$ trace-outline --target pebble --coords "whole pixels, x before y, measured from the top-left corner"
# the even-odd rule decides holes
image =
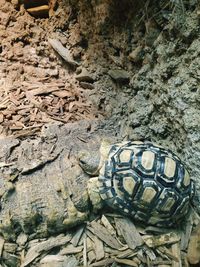
[[[126,71],[125,70],[113,69],[112,71],[111,69],[108,73],[110,77],[114,80],[119,83],[129,83],[130,79],[129,73]]]
[[[95,81],[94,80],[92,76],[87,70],[88,69],[82,68],[81,73],[76,76],[76,79],[80,82],[87,82],[91,83]]]

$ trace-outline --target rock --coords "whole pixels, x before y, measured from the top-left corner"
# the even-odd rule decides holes
[[[86,82],[90,83],[94,82],[94,80],[90,73],[86,70],[88,69],[82,68],[81,73],[76,76],[75,78],[80,82]]]
[[[138,46],[137,48],[130,53],[128,57],[130,61],[134,62],[135,63],[140,62],[138,61],[142,61],[143,57],[143,53],[141,52],[143,52],[142,48],[143,50],[142,46]]]
[[[80,82],[80,86],[85,89],[91,89],[91,90],[95,88],[94,85],[88,82]]]
[[[117,70],[112,69],[114,70],[110,70],[108,73],[111,78],[117,82],[120,83],[124,84],[129,83],[130,77],[129,73],[127,71],[123,70],[115,69]]]

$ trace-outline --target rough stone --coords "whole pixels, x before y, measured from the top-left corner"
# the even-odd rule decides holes
[[[116,70],[112,69],[114,70],[110,70],[108,73],[110,77],[114,80],[119,83],[129,83],[130,77],[129,73],[127,71],[123,70],[118,70],[114,69]]]
[[[94,80],[92,76],[87,70],[88,69],[82,68],[81,71],[82,72],[75,77],[79,82],[86,82],[90,83],[94,82]]]

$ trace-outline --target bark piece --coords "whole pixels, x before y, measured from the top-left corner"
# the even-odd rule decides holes
[[[62,266],[69,267],[76,267],[78,266],[78,262],[76,258],[73,256],[69,257],[57,255],[47,255],[47,256],[43,258],[40,262],[41,265],[38,267],[64,267]]]
[[[58,235],[60,236],[50,238],[47,240],[39,243],[29,249],[25,257],[25,262],[20,266],[23,267],[27,266],[32,262],[44,252],[47,252],[53,248],[56,247],[63,245],[67,243],[71,240],[71,235],[65,235],[67,236],[62,235]]]
[[[85,224],[84,226],[80,226],[77,230],[71,241],[71,243],[74,244],[72,245],[76,247],[78,244],[85,229]]]
[[[70,65],[74,67],[76,67],[80,65],[79,63],[74,60],[73,59],[68,49],[63,46],[61,42],[55,39],[49,39],[49,42],[55,51]]]
[[[132,260],[126,259],[121,259],[115,258],[115,262],[126,265],[136,267],[138,267],[138,264]]]
[[[76,254],[82,251],[83,250],[83,246],[74,247],[72,244],[70,244],[66,247],[64,247],[61,251],[60,249],[59,255],[65,255],[72,254]]]
[[[95,252],[92,250],[88,252],[88,263],[90,264],[95,261],[96,257]]]
[[[172,253],[177,260],[175,261],[174,259],[172,262],[172,267],[182,267],[181,257],[180,244],[178,243],[174,243],[176,244],[172,244]]]
[[[5,241],[1,236],[0,238],[0,258],[2,255],[2,253]]]
[[[51,93],[57,91],[59,91],[59,88],[57,87],[44,87],[46,86],[39,88],[28,91],[26,93],[27,98],[31,98],[31,97],[39,95],[43,95]]]
[[[176,233],[172,232],[166,234],[155,236],[144,236],[143,239],[145,243],[146,243],[148,247],[153,248],[151,247],[156,247],[168,244],[168,245],[171,244],[178,242],[180,239],[180,238]]]
[[[105,227],[94,221],[92,223],[91,221],[92,231],[93,229],[93,231],[95,235],[109,246],[115,249],[120,249],[121,247],[120,243],[113,237]],[[90,231],[91,227],[88,227],[88,231],[89,229]]]
[[[37,17],[43,17],[41,18],[46,17],[48,17],[49,10],[49,6],[47,5],[44,5],[40,6],[26,9],[28,10],[26,11],[32,15],[32,16]]]
[[[111,258],[108,258],[94,263],[90,265],[92,266],[90,267],[104,267],[105,265],[105,267],[110,265],[115,262],[115,260]]]
[[[94,244],[95,248],[96,260],[98,261],[104,258],[105,253],[104,252],[104,248],[103,243],[100,239],[95,236],[94,237]]]
[[[141,246],[144,242],[142,238],[137,230],[135,226],[131,220],[127,218],[115,218],[115,221],[116,225],[123,237],[129,247],[130,248],[134,250],[137,247]]]
[[[163,255],[162,254],[166,256],[174,261],[179,262],[179,258],[176,257],[170,250],[165,247],[159,247],[158,246],[157,251],[158,249],[161,254],[159,255]]]
[[[187,257],[190,264],[194,264],[194,265],[199,263],[200,261],[200,222],[193,231],[190,238],[188,249]]]
[[[101,220],[102,224],[106,227],[111,234],[111,235],[116,236],[116,232],[114,228],[109,221],[105,215],[102,215]]]

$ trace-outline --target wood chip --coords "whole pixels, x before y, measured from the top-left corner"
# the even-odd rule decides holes
[[[171,244],[178,242],[180,239],[180,238],[176,233],[172,232],[166,234],[155,236],[151,236],[147,235],[143,237],[144,242],[146,243],[148,247],[156,247],[164,245]]]
[[[88,263],[87,258],[87,245],[86,236],[83,240],[83,263],[84,267],[87,267],[88,266],[87,261]]]
[[[28,12],[33,16],[38,17],[47,17],[48,15],[49,10],[49,6],[47,5],[43,5],[41,6],[34,7],[32,8],[28,8],[27,11]]]
[[[63,46],[61,42],[55,39],[50,39],[48,40],[50,44],[57,53],[70,65],[73,65],[71,66],[76,67],[80,65],[79,63],[74,60],[73,59],[68,49]]]
[[[59,91],[59,88],[57,87],[46,87],[45,86],[35,89],[26,92],[26,97],[29,98],[33,97],[34,96],[40,95],[47,94],[57,91]]]
[[[85,229],[85,225],[81,225],[76,231],[76,232],[70,242],[76,247],[78,244]]]
[[[60,250],[59,254],[62,255],[76,254],[82,251],[83,250],[83,246],[74,247],[72,244],[69,244],[69,245],[61,250]]]
[[[133,256],[137,255],[138,252],[136,251],[135,253],[134,251],[130,249],[126,249],[125,251],[118,253],[116,257],[120,259],[121,258],[126,258],[135,257]]]
[[[180,244],[178,243],[174,243],[176,244],[172,244],[172,253],[174,256],[174,257],[178,259],[178,261],[176,260],[177,261],[173,260],[172,263],[172,267],[182,267],[181,257]]]
[[[138,265],[135,261],[127,259],[121,259],[115,258],[115,262],[126,265],[136,267],[138,267]]]
[[[115,260],[111,258],[108,258],[94,263],[90,265],[92,266],[90,267],[104,267],[105,265],[105,267],[110,265],[115,262]]]
[[[65,90],[61,90],[59,91],[53,91],[52,94],[56,96],[62,98],[71,97],[74,95],[70,92]]]
[[[114,238],[105,227],[94,221],[92,222],[91,223],[92,229],[94,230],[94,234],[98,237],[109,246],[113,248],[117,249],[121,248],[121,246],[117,240],[117,239]],[[89,231],[91,228],[88,227]]]
[[[135,226],[131,220],[127,218],[115,218],[116,227],[118,228],[121,234],[129,247],[130,248],[134,250],[137,246],[138,247],[145,243],[144,242],[142,238],[137,230]]]
[[[157,248],[157,251],[160,250],[158,251],[162,253],[159,255],[164,255],[173,260],[174,261],[179,262],[179,260],[170,250],[165,247],[161,247],[161,246]]]
[[[192,233],[191,235],[189,244],[188,249],[187,257],[190,264],[196,264],[200,263],[200,222],[195,228]]]
[[[71,235],[65,235],[67,236],[62,235],[58,235],[60,236],[50,238],[47,240],[39,243],[29,249],[25,257],[25,260],[21,267],[26,267],[44,252],[47,252],[53,248],[63,245],[67,243],[71,240]]]
[[[101,220],[102,224],[108,229],[111,235],[116,236],[116,232],[114,228],[109,221],[105,215],[102,215]]]
[[[5,241],[1,236],[0,238],[0,258],[2,255],[3,249]]]
[[[181,249],[182,251],[186,251],[188,246],[189,241],[191,234],[193,226],[192,219],[190,216],[189,220],[188,220],[184,231],[182,231],[181,236]]]
[[[96,257],[95,252],[92,250],[88,252],[88,261],[89,265],[95,261]]]
[[[104,252],[104,248],[103,243],[100,239],[95,236],[94,239],[95,252],[96,256],[96,260],[98,261],[104,258],[105,253]]]

